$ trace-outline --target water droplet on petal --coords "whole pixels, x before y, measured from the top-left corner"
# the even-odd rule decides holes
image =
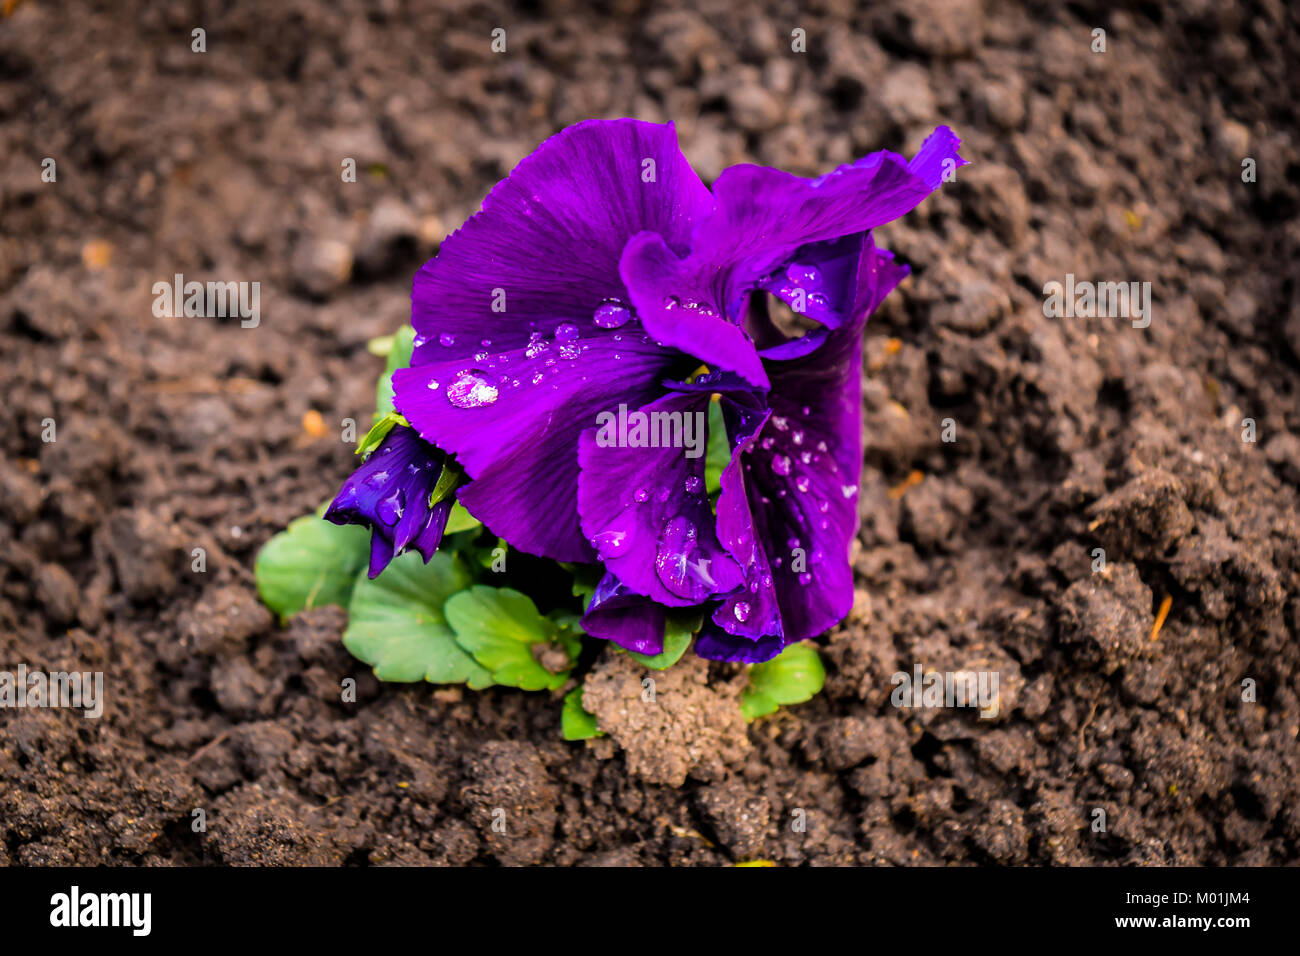
[[[812,575],[808,572],[803,572],[798,577],[799,585],[806,586],[812,581]]]
[[[629,309],[617,300],[611,300],[598,305],[593,314],[593,323],[599,327],[607,329],[613,329],[621,327],[631,319],[631,313]]]
[[[786,476],[790,474],[792,464],[790,458],[782,454],[775,454],[771,460],[772,470],[779,475]]]
[[[789,427],[788,420],[782,416],[774,416],[770,419],[773,425],[778,431],[786,431]]]
[[[750,615],[751,611],[751,607],[747,602],[737,602],[734,606],[734,614],[737,620],[742,623],[746,621]]]
[[[447,396],[453,406],[464,409],[476,408],[496,402],[499,393],[497,387],[488,382],[481,371],[472,369],[460,372],[455,380],[447,387]]]
[[[697,475],[690,475],[685,480],[685,489],[688,493],[697,494],[703,486],[703,481]]]
[[[665,522],[660,535],[655,562],[658,577],[671,592],[681,595],[691,595],[699,588],[694,582],[707,579],[706,583],[713,581],[708,574],[707,563],[697,560],[698,548],[698,529],[690,519],[681,514]]]
[[[452,347],[455,343],[455,336],[450,333],[442,333],[439,337],[440,344],[444,347]]]
[[[809,478],[805,475],[798,475],[795,482],[796,487],[801,493],[809,491],[810,483]]]
[[[809,286],[820,285],[822,278],[820,270],[816,266],[791,263],[786,270],[786,276],[792,282],[801,286]]]
[[[549,344],[541,333],[535,331],[530,334],[529,342],[525,349],[525,356],[530,359],[536,358],[543,353],[549,348]]]
[[[557,342],[569,342],[578,338],[580,333],[576,325],[569,323],[562,323],[556,327],[554,334]]]
[[[854,497],[858,491],[858,487],[855,485],[842,485],[841,490],[843,497],[847,499]]]
[[[437,390],[440,386],[438,381],[434,380],[430,380],[427,384],[428,390]]]
[[[591,539],[591,543],[602,559],[617,557],[626,552],[631,545],[630,536],[624,531],[610,530],[599,534]]]
[[[402,515],[405,507],[405,494],[403,489],[399,488],[391,495],[379,501],[376,507],[377,515],[382,523],[389,526],[395,525]]]
[[[638,502],[644,502],[648,500],[649,494],[645,488],[637,488],[634,493],[633,497]]]

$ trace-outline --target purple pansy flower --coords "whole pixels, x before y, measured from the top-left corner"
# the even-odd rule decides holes
[[[956,136],[941,126],[912,161],[884,151],[811,180],[756,166],[733,166],[706,190],[677,148],[673,126],[623,120],[583,122],[547,140],[486,197],[482,208],[415,277],[412,320],[417,337],[410,367],[394,373],[395,406],[425,442],[454,457],[470,480],[457,492],[462,503],[492,531],[523,550],[563,561],[603,561],[607,571],[583,619],[587,632],[647,654],[661,651],[665,607],[698,606],[710,613],[696,648],[711,659],[763,660],[841,620],[853,597],[847,549],[857,528],[856,492],[860,466],[860,339],[867,316],[906,272],[871,241],[870,230],[909,211],[938,186],[948,168],[961,164]],[[711,400],[719,403],[732,453],[716,503],[706,494],[702,434]],[[818,325],[800,338],[786,338],[761,305],[767,293]],[[639,417],[640,440],[624,433],[624,419]]]
[[[446,456],[420,438],[412,428],[400,425],[393,428],[346,482],[323,516],[337,525],[358,524],[371,528],[371,549],[368,576],[374,579],[396,555],[409,549],[417,551],[427,563],[439,545],[453,504],[450,495],[432,506],[430,500],[442,472]]]

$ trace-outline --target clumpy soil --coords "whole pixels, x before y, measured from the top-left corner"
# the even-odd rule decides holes
[[[1147,3],[1119,13],[1102,4],[940,2],[703,4],[573,3],[194,3],[6,3],[0,25],[0,453],[0,666],[105,671],[107,704],[100,721],[62,710],[0,711],[0,861],[15,864],[732,864],[1278,864],[1300,857],[1300,521],[1300,325],[1296,7],[1284,4]],[[853,558],[859,594],[853,616],[823,640],[828,686],[814,701],[709,737],[694,708],[638,741],[626,713],[636,677],[606,664],[596,696],[613,734],[587,745],[559,739],[559,701],[539,693],[379,684],[341,648],[342,611],[318,608],[282,629],[258,603],[250,570],[261,543],[331,494],[353,463],[342,420],[368,421],[379,363],[362,346],[407,318],[410,275],[513,163],[556,129],[588,117],[676,120],[684,151],[708,181],[731,162],[756,161],[810,175],[883,146],[910,152],[938,121],[953,125],[973,166],[880,239],[914,268],[867,330],[862,531]],[[923,667],[1000,673],[999,717],[891,706],[891,674]],[[151,284],[173,277],[261,282],[261,322],[153,316]],[[1152,321],[1043,317],[1042,285],[1065,278],[1152,283]],[[358,679],[357,702],[340,700],[343,678]],[[701,685],[688,670],[657,689]],[[507,52],[491,53],[493,28],[507,30]],[[41,182],[42,158],[56,160],[57,182]],[[208,52],[191,52],[191,30],[202,27]],[[356,160],[357,182],[341,182],[343,159]],[[807,53],[790,51],[794,29],[806,31]],[[1091,51],[1093,29],[1106,30],[1106,53]]]

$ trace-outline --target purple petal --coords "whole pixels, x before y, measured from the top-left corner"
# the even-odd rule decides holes
[[[738,322],[738,314],[728,312],[722,304],[720,289],[715,287],[716,266],[704,257],[678,258],[659,235],[644,233],[633,238],[627,245],[620,264],[620,271],[638,315],[646,330],[655,340],[693,355],[710,366],[735,372],[759,387],[768,387],[768,381],[755,347]]]
[[[570,322],[585,332],[593,327],[593,311],[609,300],[626,298],[617,264],[630,237],[646,230],[662,235],[671,248],[685,250],[694,221],[711,207],[710,196],[677,147],[674,127],[627,120],[582,122],[547,139],[487,195],[481,210],[442,244],[439,254],[416,275],[412,296],[412,321],[418,339],[411,364],[470,359],[478,352],[526,348],[534,331],[552,337],[557,326]]]
[[[770,414],[756,434],[739,446],[723,475],[723,494],[717,507],[720,540],[746,567],[747,585],[759,584],[756,592],[731,596],[715,613],[714,622],[735,636],[782,635],[788,643],[815,636],[842,620],[853,602],[852,574],[846,554],[858,527],[857,498],[861,461],[861,333],[868,316],[908,271],[867,240],[861,257],[851,321],[829,333],[824,344],[814,353],[787,361],[767,363],[773,386],[769,396]],[[743,621],[734,613],[738,599],[750,605]],[[777,604],[779,628],[773,620],[772,599]]]
[[[670,247],[684,249],[694,220],[711,206],[710,197],[677,148],[673,127],[622,120],[580,123],[545,141],[487,196],[482,210],[443,243],[440,254],[417,274],[412,297],[412,320],[418,336],[411,367],[394,375],[395,404],[424,438],[455,454],[473,480],[459,498],[487,526],[523,550],[561,560],[590,561],[594,554],[579,529],[577,506],[577,438],[601,410],[644,405],[663,392],[658,383],[686,359],[652,343],[632,315],[617,267],[628,238],[647,229],[662,235]]]
[[[666,618],[663,606],[628,588],[612,573],[606,573],[599,583],[582,623],[584,630],[592,636],[610,641],[627,650],[651,656],[663,653]]]
[[[831,333],[820,350],[805,357],[769,365],[774,384],[771,402],[772,414],[749,451],[745,477],[758,535],[770,545],[769,554],[787,642],[813,637],[842,620],[853,602],[852,576],[846,553],[858,527],[857,496],[861,465],[861,331],[869,313],[907,272],[886,253],[876,253],[860,283],[860,306],[855,320]]]
[[[931,190],[938,189],[943,183],[945,173],[960,166],[969,164],[957,154],[961,141],[948,126],[939,126],[926,140],[921,149],[909,164],[911,171],[922,179]]]
[[[748,419],[748,427],[742,431],[729,423],[728,433],[734,445],[732,458],[720,475],[721,493],[717,505],[717,527],[719,539],[741,564],[745,575],[744,586],[726,598],[713,614],[713,621],[726,632],[753,640],[766,636],[783,637],[784,628],[766,541],[759,539],[753,508],[747,495],[746,466],[751,466],[748,452],[769,419],[771,412],[765,409],[761,417]]]
[[[823,265],[831,272],[824,280],[844,293],[852,287],[841,280],[853,272],[855,246],[851,240],[841,247],[839,242],[891,221],[910,211],[941,184],[946,163],[964,164],[957,152],[959,141],[946,126],[938,128],[912,163],[892,152],[878,152],[815,179],[801,178],[779,170],[750,165],[733,166],[723,172],[713,186],[714,210],[696,222],[685,258],[654,234],[634,237],[623,254],[619,270],[645,327],[652,337],[701,358],[707,364],[739,373],[756,386],[766,387],[769,381],[757,361],[750,337],[732,330],[746,323],[750,290],[765,288],[793,296],[799,287],[814,285],[800,267]],[[828,291],[807,289],[814,297],[805,313],[832,328],[845,322],[845,301],[834,302]],[[807,343],[785,347],[776,357],[793,358],[822,344],[820,333]]]
[[[761,663],[776,657],[783,649],[786,643],[779,637],[764,637],[756,640],[732,635],[707,622],[698,633],[695,644],[696,654],[704,659],[750,663]]]
[[[348,478],[323,517],[337,525],[358,524],[370,528],[372,533],[369,577],[376,577],[396,555],[408,549],[417,550],[426,562],[432,557],[440,542],[453,503],[449,497],[430,508],[429,499],[441,473],[445,460],[443,453],[420,439],[412,428],[399,426],[392,429],[382,442]]]
[[[715,594],[732,591],[741,581],[740,569],[733,558],[718,544],[704,479],[709,391],[676,392],[639,408],[626,406],[583,433],[579,446],[579,509],[583,530],[610,571],[631,589],[672,607],[699,604]],[[656,442],[662,447],[631,446],[636,440]],[[638,419],[647,425],[639,435],[634,426]],[[689,436],[694,447],[682,447]]]
[[[616,410],[621,402],[639,408],[663,393],[662,378],[671,372],[674,356],[635,333],[594,335],[494,354],[478,365],[461,361],[414,366],[394,373],[395,404],[423,437],[455,456],[472,480],[459,494],[461,503],[490,529],[521,550],[563,561],[592,561],[596,555],[580,528],[578,505],[579,438],[583,431],[596,426],[599,413]]]
[[[706,261],[726,275],[721,301],[729,315],[739,314],[746,293],[789,264],[801,247],[860,233],[899,218],[920,203],[934,188],[912,170],[900,155],[880,151],[815,179],[808,179],[770,168],[746,165],[726,169],[714,184],[715,211],[696,225],[692,239],[692,258]]]
[[[813,244],[799,249],[788,264],[762,283],[759,287],[785,302],[793,311],[827,328],[837,328],[849,319],[857,291],[857,278],[866,234],[854,234],[831,241]],[[811,350],[806,344],[796,353],[787,350],[783,353],[774,352],[767,343],[784,340],[768,319],[768,328],[751,328],[751,334],[764,345],[763,358],[792,358]]]

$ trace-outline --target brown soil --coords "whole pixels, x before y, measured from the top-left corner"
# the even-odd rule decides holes
[[[1300,858],[1300,520],[1300,321],[1296,8],[1275,0],[1236,7],[1188,0],[1107,13],[1103,4],[766,2],[762,18],[720,0],[682,9],[614,0],[594,14],[562,1],[502,12],[480,3],[30,3],[0,19],[0,387],[0,667],[104,670],[108,702],[100,721],[62,710],[0,711],[0,864],[386,863],[721,864],[760,857],[782,863],[1279,863]],[[706,178],[744,159],[810,174],[882,146],[911,150],[937,121],[955,127],[974,166],[881,239],[915,268],[868,330],[863,518],[855,615],[825,640],[826,693],[748,728],[749,747],[677,789],[638,778],[613,740],[569,745],[559,739],[559,702],[543,694],[380,685],[341,648],[342,612],[318,609],[282,630],[257,602],[250,568],[261,543],[332,493],[352,463],[341,420],[368,421],[378,363],[362,346],[407,318],[409,275],[515,161],[553,131],[587,117],[676,119],[685,151]],[[925,667],[1000,671],[1001,716],[893,708],[890,675]],[[150,286],[179,272],[190,278],[262,282],[262,321],[154,318]],[[1044,318],[1041,287],[1063,277],[1153,283],[1153,321]],[[346,676],[359,679],[359,703],[339,700]],[[340,182],[343,157],[357,160],[358,182]],[[190,52],[193,28],[207,29],[207,53]],[[807,31],[807,54],[790,52],[792,29]],[[57,183],[40,181],[42,158],[57,160]],[[1092,28],[1106,29],[1107,53],[1090,51]],[[507,53],[489,51],[496,26],[507,29]],[[1242,158],[1257,160],[1258,182],[1242,183]],[[206,549],[206,572],[191,571],[193,548]]]

